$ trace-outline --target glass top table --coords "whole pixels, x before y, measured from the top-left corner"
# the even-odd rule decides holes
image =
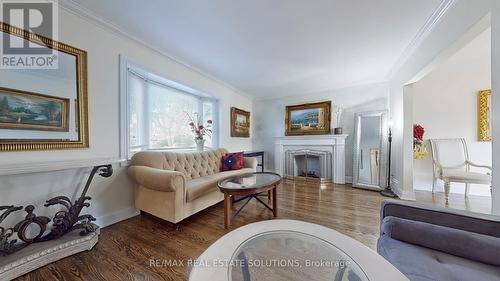
[[[270,186],[275,184],[281,181],[281,177],[278,174],[262,172],[263,173],[251,173],[233,177],[223,180],[218,183],[219,187],[223,189],[249,189],[260,188]]]
[[[244,241],[236,250],[231,258],[230,266],[228,270],[228,281],[277,281],[281,280],[285,281],[304,280],[365,281],[369,280],[359,265],[347,254],[329,242],[310,234],[294,231],[271,231],[255,235]]]
[[[293,220],[283,219],[276,219],[257,222],[240,227],[228,233],[216,241],[199,256],[193,264],[189,277],[189,281],[204,281],[209,280],[232,281],[302,280],[309,281],[323,280],[336,281],[410,281],[401,272],[376,252],[354,239],[329,228],[316,224]]]
[[[218,186],[221,192],[224,193],[224,225],[226,229],[228,229],[233,218],[253,199],[257,201],[274,214],[273,217],[277,217],[277,193],[276,189],[281,182],[281,176],[275,173],[263,172],[255,172],[236,176],[225,179],[218,182]],[[267,191],[268,204],[258,197]],[[234,204],[241,201],[245,202],[233,212]],[[272,206],[268,205],[272,202]]]

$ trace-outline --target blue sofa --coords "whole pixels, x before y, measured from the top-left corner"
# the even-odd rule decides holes
[[[377,244],[377,252],[392,264],[412,281],[425,281],[434,280],[445,281],[449,280],[480,281],[500,280],[500,218],[495,216],[481,214],[397,200],[386,200],[382,203],[381,212],[381,234]]]

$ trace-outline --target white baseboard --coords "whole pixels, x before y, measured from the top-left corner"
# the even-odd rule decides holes
[[[415,194],[413,190],[411,191],[406,191],[397,179],[393,178],[392,181],[391,188],[392,190],[400,199],[405,200],[412,201],[416,201]]]
[[[111,213],[112,214],[107,214],[96,218],[96,224],[100,226],[102,228],[116,223],[127,219],[138,215],[140,214],[140,210],[139,210],[134,207],[130,207]]]
[[[400,199],[410,201],[416,201],[416,199],[415,192],[413,191],[403,191],[400,197]]]
[[[352,184],[353,180],[353,177],[351,176],[345,176],[345,182],[351,184]]]
[[[391,181],[391,190],[400,198],[401,198],[403,191],[402,193],[402,188],[398,180],[394,178],[392,178]]]

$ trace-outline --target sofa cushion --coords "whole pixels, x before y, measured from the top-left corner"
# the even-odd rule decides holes
[[[382,233],[394,239],[444,252],[483,263],[500,266],[500,260],[497,255],[500,253],[500,238],[437,225],[423,222],[404,219],[396,217],[388,216],[383,219],[381,228]]]
[[[132,158],[130,166],[146,166],[159,169],[177,171],[183,173],[188,180],[215,174],[221,171],[221,162],[222,156],[228,151],[222,148],[220,149],[213,149],[201,152],[185,151],[144,151],[136,153]]]
[[[243,168],[244,166],[244,159],[243,152],[237,152],[235,153],[226,153],[222,158],[222,171],[238,170]]]
[[[436,281],[459,280],[467,281],[472,280],[500,280],[500,267],[486,264],[455,256],[442,252],[393,239],[387,235],[382,235],[379,239],[377,245],[377,252],[392,264],[412,281]]]
[[[218,181],[225,179],[229,177],[235,176],[247,173],[251,173],[255,170],[251,168],[243,168],[243,169],[231,171],[227,171],[190,180],[186,182],[186,200],[189,202],[194,200],[208,193],[218,190],[218,186],[217,185]]]

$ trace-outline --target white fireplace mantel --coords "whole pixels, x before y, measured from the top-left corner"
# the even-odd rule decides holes
[[[285,152],[288,150],[311,149],[331,152],[333,156],[332,159],[332,179],[334,183],[341,184],[345,184],[345,142],[348,135],[315,135],[313,136],[291,136],[275,138],[275,171],[281,175],[284,175],[284,170]]]

